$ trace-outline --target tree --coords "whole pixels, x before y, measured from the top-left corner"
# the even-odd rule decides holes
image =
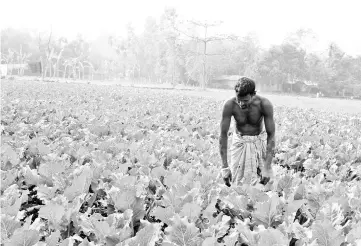
[[[281,66],[282,70],[290,76],[292,80],[297,79],[304,79],[306,76],[306,69],[305,58],[306,52],[302,49],[295,46],[291,44],[284,44],[280,46],[281,50],[281,58],[280,56]]]
[[[126,76],[129,76],[133,81],[136,77],[140,77],[142,69],[141,69],[143,54],[142,40],[135,35],[134,29],[131,23],[128,23],[126,29],[127,27],[127,36],[126,38],[110,36],[108,38],[108,43],[113,49],[121,60],[122,58],[124,62],[124,68]]]
[[[53,73],[52,77],[59,77],[59,71],[60,61],[61,61],[64,50],[67,44],[68,43],[66,38],[62,37],[57,40],[57,44],[55,45],[54,46],[54,50],[55,62],[53,65]],[[65,74],[65,71],[64,72]]]
[[[134,28],[131,23],[128,23],[127,28],[126,50],[127,54],[127,63],[131,65],[130,66],[128,71],[132,78],[134,80],[136,76],[140,78],[141,72],[141,55],[142,49],[140,40],[136,35],[134,29]]]
[[[190,34],[186,32],[179,30],[177,30],[186,37],[191,39],[191,41],[196,42],[197,46],[197,51],[189,51],[190,58],[188,61],[196,68],[198,68],[197,63],[201,62],[201,66],[202,70],[201,75],[201,88],[204,89],[209,81],[209,73],[207,69],[207,57],[215,55],[220,55],[218,54],[213,54],[207,53],[207,48],[211,42],[227,40],[236,39],[236,36],[232,35],[219,35],[209,36],[208,32],[210,28],[214,27],[219,25],[221,23],[212,23],[196,21],[188,21],[189,24],[194,27],[203,29],[203,37],[198,36]],[[203,46],[201,52],[198,48],[199,43]],[[201,59],[198,58],[201,57]]]
[[[20,64],[26,64],[28,62],[31,55],[31,53],[27,53],[23,51],[22,46],[23,45],[20,45],[20,49],[19,52],[14,51],[17,56],[17,63]],[[22,66],[18,68],[18,75],[22,76],[24,74],[24,70],[25,68],[26,67]]]
[[[152,17],[149,17],[146,19],[144,31],[140,39],[143,47],[143,55],[142,53],[143,58],[140,60],[142,64],[144,76],[150,81],[156,81],[156,76],[155,72],[156,70],[156,64],[159,56],[159,52],[160,46],[159,48],[160,39],[159,28],[156,19]]]
[[[16,59],[15,55],[16,55],[15,51],[10,48],[9,47],[7,53],[3,53],[2,51],[1,58],[1,63],[10,64],[14,63],[15,59]],[[12,65],[8,71],[9,74],[12,74]]]
[[[324,61],[317,55],[312,53],[306,55],[305,60],[307,72],[307,75],[308,79],[317,83],[320,84],[325,82],[327,78],[326,70]]]
[[[180,22],[177,12],[174,8],[166,8],[160,19],[160,24],[159,28],[160,33],[159,46],[159,56],[157,62],[157,71],[161,78],[169,81],[173,84],[177,81],[185,81],[185,57],[183,52],[184,44],[183,40],[180,39],[180,32],[178,31]]]
[[[312,29],[307,29],[301,28],[296,31],[289,34],[284,41],[284,43],[288,43],[298,48],[304,50],[307,54],[311,50],[313,45],[317,42],[317,37],[315,33],[314,33]]]
[[[282,65],[280,59],[282,52],[281,48],[278,46],[272,46],[270,50],[263,53],[258,57],[257,62],[257,75],[255,78],[259,81],[261,85],[271,88],[273,85],[277,85],[282,84],[287,80],[287,75],[282,69]]]
[[[36,54],[36,50],[34,46],[35,42],[31,32],[26,29],[20,29],[8,28],[1,31],[1,63],[14,64],[14,63],[21,64],[25,64],[30,61],[34,54]],[[25,66],[17,66],[18,75],[22,76],[24,73]],[[12,66],[9,66],[9,74],[12,74],[13,68]]]
[[[251,34],[249,34],[244,37],[235,41],[224,41],[219,44],[223,49],[217,52],[224,54],[218,62],[221,68],[222,74],[239,75],[243,75],[251,77],[255,77],[257,72],[256,60],[261,51],[259,42],[256,36]]]
[[[352,65],[352,67],[350,69],[352,75],[355,80],[359,82],[357,83],[361,85],[361,55],[358,56],[353,58]]]
[[[104,33],[90,44],[80,36],[72,40],[66,40],[61,37],[56,37],[52,30],[33,34],[32,30],[8,28],[3,30],[1,37],[1,63],[24,63],[41,60],[42,64],[42,76],[59,77],[59,76],[85,79],[87,72],[92,79],[94,73],[100,74],[102,79],[112,79],[120,75],[135,78],[147,79],[152,81],[177,83],[182,82],[195,85],[199,84],[203,89],[207,86],[212,77],[225,74],[232,75],[243,75],[252,77],[259,81],[261,86],[265,85],[279,88],[289,86],[286,81],[309,80],[317,83],[323,88],[329,90],[331,94],[339,91],[341,95],[347,95],[347,90],[359,88],[361,77],[361,56],[353,57],[345,53],[336,43],[331,43],[327,50],[326,54],[320,54],[312,51],[311,47],[316,40],[315,34],[310,29],[299,29],[289,35],[281,44],[262,51],[256,36],[250,34],[240,39],[236,39],[231,35],[216,35],[212,34],[220,22],[182,21],[174,8],[166,8],[158,20],[152,17],[147,18],[144,27],[144,31],[138,36],[130,22],[127,26],[127,34],[123,37],[116,37],[110,33]],[[16,67],[17,74],[24,75],[24,69]],[[7,69],[10,73],[13,66],[9,65]]]
[[[281,45],[274,45],[261,56],[259,58],[257,62],[257,78],[265,84],[266,83],[270,86],[277,85],[278,88],[283,87],[285,82],[289,82],[298,80],[302,80],[307,78],[307,70],[305,60],[305,56],[306,54],[304,50],[289,43],[284,43]],[[291,91],[292,91],[292,86],[290,87]]]
[[[85,66],[89,67],[89,72],[92,76],[93,71],[93,67],[89,61],[90,51],[90,44],[79,34],[76,38],[70,42],[64,47],[62,49],[64,61],[63,65],[64,67],[64,78],[67,73],[74,78],[78,77],[78,79],[85,79]],[[66,69],[70,68],[71,70]]]
[[[49,76],[51,76],[52,72],[51,74],[52,63],[51,59],[55,57],[54,54],[54,43],[52,29],[51,29],[49,34],[47,35],[41,34],[39,31],[38,38],[38,47],[40,54],[40,58],[42,66],[42,78],[44,79],[47,75],[48,69],[49,71]],[[42,36],[46,36],[45,38]]]
[[[1,31],[1,53],[3,54],[7,53],[10,48],[13,51],[18,51],[21,49],[23,53],[31,54],[35,54],[36,48],[36,42],[34,42],[34,38],[31,33],[27,30],[25,29],[21,29],[7,28]]]
[[[112,45],[111,40],[113,39],[109,38],[114,36],[110,33],[104,33],[100,35],[90,44],[89,53],[89,62],[93,65],[94,73],[100,74],[101,78],[103,79],[106,77],[110,76],[109,72],[105,66],[105,60],[109,63],[118,59],[117,51],[116,50]]]

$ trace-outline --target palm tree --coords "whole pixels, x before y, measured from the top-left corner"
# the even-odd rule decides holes
[[[14,51],[17,56],[17,62],[20,64],[24,64],[28,62],[31,55],[31,53],[27,53],[23,52],[22,47],[22,45],[21,44],[19,52]],[[23,76],[25,68],[25,66],[21,66],[19,67],[18,68],[18,74],[19,76]]]

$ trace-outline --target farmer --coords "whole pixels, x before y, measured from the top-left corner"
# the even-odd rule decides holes
[[[226,101],[223,108],[220,126],[221,130],[219,142],[222,162],[222,176],[224,181],[227,186],[234,185],[248,184],[253,185],[260,183],[265,184],[273,179],[273,174],[271,164],[274,152],[275,144],[275,123],[273,117],[273,105],[269,100],[256,94],[255,83],[251,78],[243,77],[237,81],[235,88],[236,96]],[[227,153],[228,133],[232,116],[236,122],[232,138],[232,142],[230,148],[230,165],[228,164]],[[263,128],[263,120],[265,128]]]

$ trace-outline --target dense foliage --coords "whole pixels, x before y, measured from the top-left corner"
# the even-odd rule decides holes
[[[220,160],[218,152],[219,118],[223,102],[204,98],[181,96],[175,91],[150,90],[109,86],[28,82],[2,82],[1,123],[1,240],[4,245],[140,245],[340,245],[361,245],[361,145],[360,118],[353,116],[299,109],[275,107],[275,117],[277,128],[277,149],[273,166],[276,177],[273,186],[264,187],[261,183],[255,186],[226,187],[219,176]]]

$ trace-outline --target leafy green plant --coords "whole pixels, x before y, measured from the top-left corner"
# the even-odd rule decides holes
[[[220,161],[218,150],[219,112],[223,103],[209,99],[183,96],[174,91],[166,91],[116,87],[103,87],[94,85],[30,83],[24,82],[2,84],[1,123],[2,138],[1,159],[1,216],[2,229],[1,238],[4,245],[234,245],[359,245],[361,241],[361,190],[360,186],[361,162],[361,146],[360,119],[345,115],[275,106],[278,144],[273,166],[276,178],[270,191],[266,191],[263,185],[232,187],[224,185],[219,175]]]

